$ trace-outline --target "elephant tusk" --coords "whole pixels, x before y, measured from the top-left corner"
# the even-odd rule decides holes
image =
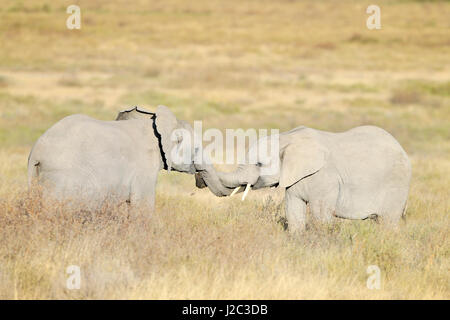
[[[231,196],[232,196],[238,192],[238,191],[241,187],[242,186],[237,186],[239,187],[236,187],[230,195]]]
[[[252,185],[248,184],[247,184],[243,195],[242,197],[242,201],[244,201],[250,189],[250,186]]]

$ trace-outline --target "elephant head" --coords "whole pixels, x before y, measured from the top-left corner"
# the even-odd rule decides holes
[[[172,170],[182,172],[195,173],[194,161],[195,155],[197,151],[194,147],[194,132],[192,126],[187,122],[182,120],[178,120],[168,107],[160,105],[157,108],[155,113],[144,110],[137,107],[119,112],[115,121],[139,119],[144,120],[152,120],[151,124],[153,128],[155,136],[158,138],[158,142],[164,169],[170,171]]]
[[[211,167],[205,168],[197,178],[197,186],[201,186],[205,185],[214,190],[221,188],[226,191],[224,196],[233,195],[238,192],[244,191],[243,201],[250,189],[258,189],[268,187],[278,187],[287,188],[304,178],[318,172],[321,168],[325,166],[329,152],[308,129],[298,128],[291,131],[275,136],[271,136],[260,139],[254,145],[250,147],[247,156],[247,162],[251,159],[255,160],[251,163],[240,164],[235,171],[227,173],[218,171]],[[277,150],[270,150],[269,142],[272,141],[271,138],[278,139],[278,146]],[[265,144],[265,150],[271,151],[262,153],[257,151]]]

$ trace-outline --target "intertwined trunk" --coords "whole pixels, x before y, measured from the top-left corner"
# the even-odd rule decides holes
[[[212,193],[218,196],[230,196],[235,188],[248,185],[248,188],[255,183],[259,175],[258,169],[254,166],[244,165],[240,165],[237,169],[232,172],[222,172],[218,171],[211,165],[205,165],[197,167],[199,171],[196,175],[196,185],[200,188],[208,187]],[[233,193],[239,193],[244,191],[244,188],[240,188]]]
[[[207,186],[212,193],[219,197],[229,196],[232,192],[234,188],[229,188],[224,185],[220,179],[218,173],[212,165],[204,165],[196,174],[196,187],[203,188]]]

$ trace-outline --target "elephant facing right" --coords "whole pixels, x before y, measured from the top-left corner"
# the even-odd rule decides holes
[[[249,190],[270,187],[280,187],[285,189],[285,207],[288,226],[290,232],[302,231],[305,227],[307,205],[314,218],[323,221],[329,221],[336,217],[350,219],[360,219],[377,218],[386,223],[396,225],[406,210],[411,174],[411,166],[408,156],[396,139],[383,129],[373,126],[363,126],[339,133],[326,132],[305,127],[299,127],[278,135],[279,145],[277,152],[261,156],[255,146],[267,143],[270,139],[260,139],[248,150],[247,159],[257,159],[256,163],[247,163],[239,165],[235,171],[227,173],[216,171],[212,165],[197,164],[196,184],[198,188],[207,187],[217,196],[229,196],[245,188],[244,198]],[[265,168],[271,166],[277,161],[277,169],[267,174]]]

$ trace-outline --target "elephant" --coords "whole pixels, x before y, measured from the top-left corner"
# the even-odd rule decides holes
[[[167,106],[158,106],[155,112],[149,112],[137,107],[119,112],[116,121],[103,121],[79,114],[67,116],[48,129],[35,143],[28,158],[28,182],[30,190],[35,184],[42,188],[44,197],[72,202],[94,209],[107,198],[112,198],[119,203],[128,203],[130,208],[145,206],[153,212],[155,204],[155,191],[158,172],[162,169],[195,174],[193,162],[195,153],[190,142],[193,139],[184,139],[185,135],[193,135],[193,130],[189,123],[177,119]],[[179,157],[180,153],[190,155],[190,159]]]
[[[255,154],[257,144],[268,143],[269,139],[259,139],[247,152],[247,160],[232,172],[226,173],[215,170],[213,166],[196,164],[196,186],[200,188],[208,187],[216,196],[231,196],[245,187],[243,200],[249,190],[270,187],[285,188],[285,211],[289,231],[295,233],[305,231],[307,207],[314,218],[326,222],[331,222],[336,217],[348,219],[376,219],[396,226],[401,217],[405,215],[411,177],[411,165],[408,156],[397,140],[385,130],[375,126],[359,126],[344,132],[334,133],[301,126],[276,136],[279,148],[270,155]],[[268,174],[262,170],[275,163],[274,171]],[[252,155],[255,163],[248,162]]]

